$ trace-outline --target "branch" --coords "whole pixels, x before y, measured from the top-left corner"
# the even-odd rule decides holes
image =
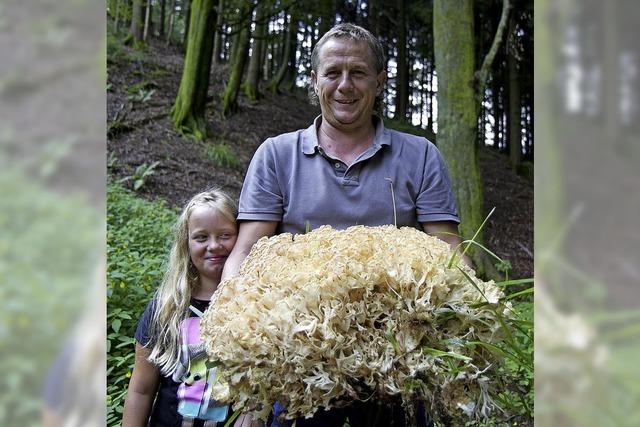
[[[495,36],[489,51],[485,57],[481,68],[474,73],[474,86],[476,89],[476,97],[480,103],[481,103],[484,98],[484,92],[486,85],[488,74],[500,46],[507,24],[509,12],[511,8],[510,0],[503,0],[501,16]]]

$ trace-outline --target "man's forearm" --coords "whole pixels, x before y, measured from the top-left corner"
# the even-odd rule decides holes
[[[225,264],[221,278],[223,280],[230,278],[238,274],[241,264],[248,255],[254,244],[262,237],[271,236],[275,233],[278,222],[268,221],[246,221],[240,223],[236,244],[228,258]]]
[[[234,276],[238,274],[241,265],[244,260],[248,254],[250,250],[242,250],[237,245],[227,259],[224,266],[223,272],[221,277],[221,281]]]

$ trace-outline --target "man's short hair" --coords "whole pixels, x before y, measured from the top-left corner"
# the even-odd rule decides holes
[[[311,59],[311,68],[317,75],[319,63],[319,54],[321,49],[327,41],[333,38],[353,40],[357,42],[365,42],[368,46],[373,55],[373,64],[376,70],[376,75],[385,70],[386,64],[386,60],[384,50],[379,40],[370,32],[364,28],[351,23],[341,23],[333,27],[326,33],[321,38],[316,44],[312,52]],[[309,98],[312,105],[318,105],[318,98],[314,90],[312,81],[309,82]],[[382,92],[376,99],[374,110],[379,113],[382,103]]]

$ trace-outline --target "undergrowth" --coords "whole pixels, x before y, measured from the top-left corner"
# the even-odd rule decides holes
[[[109,184],[107,192],[107,256],[108,262],[107,287],[107,426],[120,426],[126,390],[134,362],[134,332],[139,318],[162,278],[164,261],[169,248],[169,238],[172,225],[178,213],[167,207],[164,202],[150,202],[137,197],[131,192],[116,184]]]

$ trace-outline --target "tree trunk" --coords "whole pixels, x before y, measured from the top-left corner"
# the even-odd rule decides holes
[[[407,118],[409,82],[408,70],[407,39],[406,10],[405,0],[398,0],[398,7],[397,45],[398,51],[397,60],[396,89],[395,112],[394,119],[406,122]]]
[[[500,98],[499,91],[500,93],[499,72],[497,67],[493,71],[492,86],[492,102],[494,122],[493,126],[494,140],[494,148],[499,151],[501,144],[501,139],[500,135],[501,129],[501,121],[502,113],[500,107]]]
[[[184,16],[185,27],[183,37],[183,41],[182,45],[185,52],[186,52],[188,48],[189,38],[189,34],[191,22],[192,12],[191,14],[192,3],[196,0],[183,0],[184,11],[185,17]]]
[[[263,53],[265,42],[266,30],[267,26],[265,21],[264,12],[264,2],[258,2],[256,14],[255,32],[253,38],[252,54],[251,55],[247,76],[244,89],[246,95],[251,101],[255,101],[260,97],[259,88],[259,84]]]
[[[458,206],[461,222],[459,229],[463,239],[469,239],[473,237],[483,221],[483,204],[481,180],[477,152],[476,136],[478,111],[474,89],[471,84],[473,80],[475,68],[474,59],[473,0],[435,0],[433,9],[435,61],[438,72],[438,147],[446,160]],[[484,260],[479,251],[472,249],[471,257],[479,274],[484,274],[485,270]],[[476,241],[483,244],[482,231],[476,237]]]
[[[143,41],[143,16],[144,0],[133,0],[132,10],[131,27],[131,33],[135,42],[138,43]]]
[[[145,15],[144,25],[143,36],[143,41],[146,41],[148,35],[150,24],[150,18],[152,9],[151,0],[146,0]]]
[[[217,18],[216,22],[214,43],[213,54],[213,60],[214,64],[220,64],[222,59],[221,58],[223,31],[223,20],[224,0],[219,0],[217,8]]]
[[[161,0],[160,7],[160,11],[159,32],[159,36],[162,37],[164,36],[165,30],[166,8],[166,0]]]
[[[178,130],[182,133],[193,136],[201,141],[206,135],[205,108],[210,73],[213,44],[212,32],[215,21],[215,10],[213,6],[214,0],[193,0],[191,8],[191,23],[188,35],[187,51],[185,57],[183,73],[177,97],[171,112],[172,121]]]
[[[265,39],[262,46],[262,53],[260,62],[262,69],[260,73],[261,77],[261,80],[265,81],[269,78],[268,74],[269,70],[269,65],[268,54],[270,50],[270,44],[269,39],[270,41],[269,28],[269,20],[265,24]]]
[[[166,38],[167,46],[170,42],[172,37],[174,25],[175,13],[175,4],[176,0],[171,0],[170,12],[168,30],[166,34]]]
[[[222,115],[225,117],[237,111],[237,100],[248,53],[250,39],[251,17],[250,13],[247,19],[247,23],[241,24],[243,27],[237,38],[237,45],[232,56],[231,69],[229,79],[222,96],[221,105],[222,103]],[[246,14],[245,4],[242,5],[240,16]]]
[[[517,60],[513,55],[507,54],[508,71],[509,81],[509,121],[508,125],[509,129],[509,149],[510,161],[512,169],[517,172],[521,164],[522,148],[521,121],[521,108],[520,91]],[[510,21],[509,30],[510,38],[515,36],[515,19],[512,14]]]
[[[369,8],[368,13],[368,17],[367,15],[369,29],[372,34],[377,37],[379,36],[379,19],[380,9],[379,0],[369,0],[368,3]]]
[[[279,69],[267,87],[272,93],[277,93],[281,84],[284,82],[290,67],[295,65],[295,52],[296,40],[297,20],[292,11],[289,21],[289,23],[283,42],[283,47],[282,60]],[[292,55],[292,49],[293,51],[294,64],[290,63]]]

